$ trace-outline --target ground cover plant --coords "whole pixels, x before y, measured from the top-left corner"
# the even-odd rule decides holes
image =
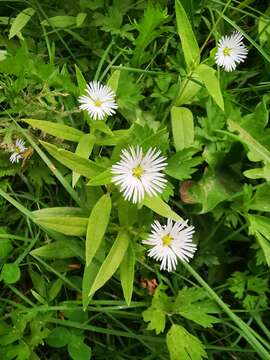
[[[93,0],[61,1],[1,1],[0,14],[0,206],[0,358],[4,360],[71,359],[77,360],[100,359],[170,359],[175,360],[226,359],[270,359],[269,300],[270,232],[270,134],[269,129],[270,9],[265,1],[180,0],[172,1]]]

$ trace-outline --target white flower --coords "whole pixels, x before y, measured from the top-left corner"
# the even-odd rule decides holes
[[[16,144],[12,146],[12,150],[13,152],[10,157],[10,162],[14,163],[16,162],[17,164],[22,157],[22,154],[28,149],[24,146],[25,144],[25,142],[21,139],[17,139],[15,143]]]
[[[246,59],[248,51],[242,40],[243,40],[243,36],[239,32],[235,31],[229,36],[223,36],[218,42],[218,47],[217,52],[215,56],[216,62],[219,66],[224,67],[224,70],[229,72],[235,69],[237,64],[244,61]]]
[[[154,246],[148,250],[148,255],[156,260],[161,262],[160,270],[166,270],[170,272],[176,269],[178,259],[188,262],[191,257],[192,259],[197,248],[197,246],[192,242],[192,238],[194,231],[194,227],[187,225],[188,220],[184,221],[184,220],[173,223],[172,219],[167,219],[167,225],[162,225],[156,220],[152,225],[152,230],[148,240],[144,240],[143,243],[149,245]]]
[[[78,107],[83,110],[87,110],[90,116],[95,120],[101,120],[107,115],[111,115],[115,113],[115,109],[118,107],[115,100],[115,94],[111,88],[105,85],[103,85],[97,81],[93,81],[88,84],[86,90],[87,95],[80,96],[78,100],[82,104]]]
[[[120,190],[126,200],[130,200],[132,198],[133,203],[142,202],[146,192],[150,196],[155,196],[159,193],[161,193],[166,184],[167,181],[164,177],[166,176],[162,172],[166,166],[166,158],[160,155],[161,151],[151,148],[147,151],[146,155],[144,155],[141,147],[137,146],[136,148],[130,146],[129,151],[126,149],[122,150],[121,159],[119,162],[112,166],[112,170],[113,176],[112,180],[115,184],[120,186]]]

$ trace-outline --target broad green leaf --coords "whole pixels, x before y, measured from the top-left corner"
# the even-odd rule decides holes
[[[111,183],[112,177],[111,169],[104,171],[98,175],[92,178],[87,184],[89,186],[97,186],[106,185]]]
[[[142,204],[150,209],[156,213],[164,217],[173,219],[173,220],[177,221],[181,221],[183,219],[171,209],[169,205],[164,202],[160,197],[152,197],[146,196],[143,201]]]
[[[175,6],[177,25],[178,34],[181,40],[182,47],[184,55],[185,60],[188,68],[198,65],[200,61],[200,52],[197,41],[187,15],[183,6],[180,0],[175,0]]]
[[[171,299],[167,296],[165,292],[166,288],[162,283],[156,289],[153,297],[151,306],[143,312],[143,318],[145,322],[149,322],[147,329],[150,330],[155,330],[156,334],[158,334],[164,331],[166,323],[166,315],[171,313],[172,308],[171,307]]]
[[[128,138],[130,131],[130,129],[126,130],[127,129],[121,129],[123,130],[118,130],[112,131],[112,132],[111,136],[110,136],[99,138],[98,137],[96,143],[101,146],[114,146],[120,144],[118,143],[126,142],[126,141]]]
[[[181,326],[176,324],[173,324],[167,334],[166,339],[167,344],[171,360],[201,360],[208,357],[201,342],[198,338],[191,334]]]
[[[63,216],[81,216],[85,215],[85,212],[79,208],[73,207],[53,207],[51,208],[45,208],[38,210],[32,211],[32,214],[36,217],[44,217]]]
[[[193,156],[199,151],[195,148],[186,148],[180,151],[175,154],[169,158],[167,166],[165,172],[172,177],[179,180],[183,180],[190,179],[192,174],[197,170],[195,167],[203,162],[202,156]]]
[[[101,132],[112,136],[113,134],[112,130],[110,128],[104,121],[100,121],[90,120],[90,128],[93,130],[97,130]]]
[[[59,138],[62,139],[68,140],[70,141],[79,142],[81,138],[84,134],[83,132],[77,129],[61,124],[43,120],[29,119],[23,119],[21,120],[25,122],[34,128]]]
[[[118,268],[122,261],[125,255],[129,245],[130,240],[128,233],[124,230],[120,230],[115,241],[112,246],[109,253],[102,264],[96,277],[92,287],[88,295],[91,296],[107,282],[111,278]]]
[[[201,204],[201,208],[200,213],[205,213],[210,211],[216,207],[219,203],[228,199],[232,193],[223,185],[225,185],[217,175],[209,167],[205,171],[203,176],[199,182],[193,184],[189,189],[189,193],[193,201],[197,203]]]
[[[96,137],[91,134],[84,134],[80,139],[76,149],[75,154],[83,158],[88,159],[92,152],[95,143]],[[72,186],[74,187],[79,179],[80,175],[79,173],[73,172],[72,177]]]
[[[121,73],[121,71],[119,70],[115,70],[110,77],[107,82],[107,84],[116,94],[117,92],[119,80]]]
[[[49,26],[59,28],[64,28],[76,25],[77,24],[77,20],[76,17],[72,16],[64,15],[58,15],[44,20],[40,23],[44,26]]]
[[[175,150],[178,151],[191,146],[194,141],[194,131],[193,116],[192,112],[188,109],[183,107],[177,107],[173,106],[171,110],[171,114],[172,130],[174,142]]]
[[[36,256],[42,257],[50,259],[63,259],[75,257],[79,257],[83,259],[84,259],[84,254],[82,246],[80,246],[78,242],[74,240],[69,239],[66,241],[58,241],[47,244],[33,250],[32,250],[30,254]]]
[[[16,17],[11,26],[9,34],[9,39],[13,38],[14,36],[19,34],[19,33],[25,26],[33,15],[34,15],[35,11],[34,9],[30,7],[31,8],[27,8],[20,12]]]
[[[120,275],[121,285],[122,287],[125,300],[128,306],[130,305],[132,297],[134,278],[135,256],[135,254],[134,249],[131,242],[128,248],[124,258],[120,265]]]
[[[59,327],[54,328],[46,339],[46,343],[53,348],[59,348],[63,347],[68,344],[69,340],[70,340],[71,334],[69,330],[67,328],[59,326]]]
[[[104,168],[98,165],[92,161],[83,158],[71,152],[57,147],[49,143],[44,142],[40,141],[43,146],[45,147],[49,154],[68,168],[88,178],[94,177],[104,170]]]
[[[247,170],[243,172],[243,175],[251,179],[265,179],[266,181],[270,181],[270,163],[267,163],[266,165],[260,168],[256,168]]]
[[[11,284],[15,283],[20,279],[21,273],[18,264],[14,263],[7,263],[3,265],[1,272],[0,279],[4,281],[7,284]]]
[[[219,322],[219,319],[209,314],[214,312],[215,313],[219,311],[218,307],[213,301],[209,299],[207,294],[204,289],[195,287],[189,288],[185,287],[179,292],[177,297],[173,306],[173,311],[190,320],[191,320],[204,327],[212,327],[212,324]]]
[[[219,81],[217,77],[216,76],[216,71],[212,68],[209,66],[205,64],[201,64],[196,68],[195,72],[199,77],[201,81],[205,86],[209,94],[220,108],[224,111],[224,103]]]
[[[92,352],[91,353],[91,348],[83,342],[83,338],[82,337],[77,335],[73,335],[70,340],[68,344],[68,351],[69,355],[72,360],[90,360]]]
[[[101,243],[103,238],[106,231],[107,226],[109,222],[111,210],[111,201],[110,194],[105,194],[98,200],[93,209],[91,213],[88,221],[86,241],[86,265],[88,266],[91,262],[97,251]]]

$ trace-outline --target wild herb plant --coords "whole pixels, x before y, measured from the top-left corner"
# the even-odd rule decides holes
[[[270,359],[269,307],[270,223],[270,142],[268,122],[270,48],[269,11],[265,2],[247,1],[149,1],[113,0],[47,1],[1,1],[0,36],[0,251],[1,283],[0,358],[5,360],[70,359],[170,359],[175,360],[226,359]]]

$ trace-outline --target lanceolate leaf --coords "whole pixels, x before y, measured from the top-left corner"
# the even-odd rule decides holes
[[[29,119],[23,119],[21,120],[32,126],[33,128],[38,129],[48,134],[55,136],[59,138],[76,142],[80,141],[80,139],[84,134],[82,131],[66,125],[52,122],[43,120]]]
[[[86,265],[90,264],[94,256],[100,245],[104,235],[110,218],[111,208],[111,199],[109,193],[101,197],[96,204],[93,209],[90,216],[88,221],[86,241]]]
[[[184,8],[180,0],[175,0],[175,6],[177,25],[178,33],[181,40],[184,56],[186,63],[188,68],[198,65],[200,61],[200,53],[196,38],[193,32],[193,30],[186,13]]]
[[[120,268],[120,278],[123,291],[125,300],[128,305],[130,305],[132,296],[134,277],[135,257],[135,253],[131,242],[123,260],[121,263]]]
[[[144,205],[149,208],[156,213],[164,217],[169,218],[170,218],[176,221],[180,221],[181,219],[181,217],[172,210],[169,205],[164,202],[160,197],[152,197],[146,196],[143,201],[143,205]]]
[[[124,257],[128,247],[130,241],[128,233],[124,230],[120,230],[116,239],[109,253],[102,264],[96,277],[92,287],[88,295],[91,296],[109,280],[113,275],[118,268],[122,261]]]
[[[172,130],[174,142],[175,150],[178,151],[183,149],[192,145],[194,141],[194,131],[193,116],[192,112],[188,109],[183,107],[177,107],[173,106],[171,110],[171,114]]]
[[[24,27],[28,22],[33,15],[34,15],[35,11],[33,8],[27,8],[25,9],[19,13],[13,22],[9,33],[9,39],[13,38],[14,36],[19,34],[19,33]]]
[[[70,169],[75,172],[88,178],[94,177],[104,170],[104,168],[87,159],[81,157],[71,152],[57,147],[49,143],[41,141],[41,143],[46,149],[50,154],[52,156],[57,160]]]
[[[88,159],[91,154],[92,151],[95,143],[96,137],[91,134],[84,134],[80,139],[76,149],[75,154],[82,157],[86,159]],[[79,179],[80,175],[79,173],[73,172],[72,183],[73,187],[74,187]]]
[[[209,66],[205,64],[201,64],[196,68],[195,73],[198,74],[199,78],[201,81],[205,86],[209,94],[220,108],[224,111],[224,103],[219,81],[217,77],[216,76],[216,71],[212,68]]]

